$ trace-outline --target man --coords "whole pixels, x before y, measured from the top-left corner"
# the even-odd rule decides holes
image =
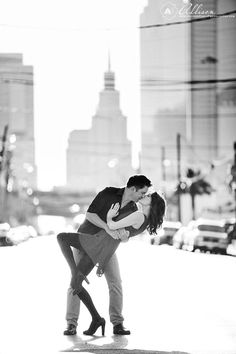
[[[112,204],[119,203],[121,211],[136,211],[137,209],[136,202],[143,198],[151,185],[151,181],[146,177],[142,175],[135,175],[130,177],[125,188],[108,187],[101,191],[95,198],[90,205],[87,211],[84,223],[79,227],[78,232],[90,234],[95,234],[103,229],[112,237],[116,239],[119,238],[119,232],[110,230],[106,223],[106,219],[107,213]],[[109,310],[110,320],[113,325],[113,333],[117,335],[129,335],[130,331],[123,326],[124,319],[122,314],[123,300],[122,285],[118,261],[116,254],[113,255],[107,264],[104,270],[105,277],[109,288]],[[66,311],[67,328],[64,332],[65,335],[72,335],[76,334],[76,331],[80,308],[80,301],[79,297],[73,295],[73,290],[70,286],[68,290],[67,299],[67,313]],[[121,240],[126,241],[128,240],[127,236],[123,235]],[[75,250],[77,257],[76,261],[78,261],[79,254],[78,250]]]

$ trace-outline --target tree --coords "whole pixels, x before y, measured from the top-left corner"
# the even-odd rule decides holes
[[[195,211],[196,207],[195,203],[195,199],[197,195],[203,195],[205,194],[210,195],[214,190],[210,183],[206,181],[205,177],[201,175],[201,171],[199,170],[193,170],[192,168],[188,168],[186,172],[186,178],[185,178],[178,184],[176,192],[181,194],[185,193],[189,193],[191,198],[192,211],[193,219],[195,219],[195,215],[196,213]]]
[[[198,195],[203,195],[205,194],[210,195],[213,191],[214,190],[210,183],[205,180],[204,176],[201,176],[201,171],[199,170],[194,171],[193,169],[189,168],[188,168],[186,173],[186,177],[190,180],[189,187],[189,193],[191,197],[193,219],[195,219],[195,197]]]

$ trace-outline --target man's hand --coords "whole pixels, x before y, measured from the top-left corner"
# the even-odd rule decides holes
[[[111,237],[115,239],[119,239],[120,238],[120,234],[118,230],[110,230],[109,227],[106,227],[105,230]]]
[[[71,288],[75,289],[76,290],[81,291],[82,283],[84,279],[89,285],[89,282],[86,276],[85,276],[78,270],[73,273],[72,274],[71,282],[70,283]]]
[[[128,242],[129,238],[129,231],[128,231],[124,229],[120,229],[119,232],[120,234],[119,239],[123,242]]]

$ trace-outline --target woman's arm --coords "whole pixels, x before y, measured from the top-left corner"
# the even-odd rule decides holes
[[[105,230],[111,237],[115,239],[119,239],[120,238],[120,234],[116,231],[109,229],[108,225],[95,213],[86,212],[86,219],[95,225]]]
[[[122,228],[124,228],[128,226],[132,226],[135,228],[139,228],[142,224],[144,221],[144,217],[143,213],[139,211],[135,211],[122,219],[117,221],[113,221],[111,218],[115,216],[110,216],[108,212],[107,219],[107,223],[108,227],[112,230],[116,230]]]

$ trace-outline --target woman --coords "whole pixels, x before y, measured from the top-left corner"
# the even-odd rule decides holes
[[[100,326],[102,329],[102,336],[105,332],[105,319],[100,316],[95,307],[90,296],[86,290],[82,285],[83,280],[87,280],[86,276],[90,273],[94,266],[98,264],[98,269],[97,273],[100,277],[108,261],[119,245],[120,240],[114,239],[103,230],[95,235],[81,234],[83,233],[73,234],[69,234],[69,244],[68,241],[68,234],[62,233],[58,235],[58,241],[62,251],[70,267],[72,273],[71,286],[75,290],[73,294],[77,294],[88,309],[92,317],[90,328],[82,333],[87,335],[93,335]],[[155,192],[142,198],[139,202],[141,210],[124,214],[121,213],[117,216],[119,209],[118,204],[112,206],[107,215],[107,221],[109,228],[114,230],[119,229],[120,234],[129,233],[129,238],[136,235],[147,229],[150,234],[155,234],[157,230],[162,224],[166,206],[165,201],[159,194]],[[73,258],[68,257],[68,246],[78,248],[82,254],[79,262],[77,266]]]

